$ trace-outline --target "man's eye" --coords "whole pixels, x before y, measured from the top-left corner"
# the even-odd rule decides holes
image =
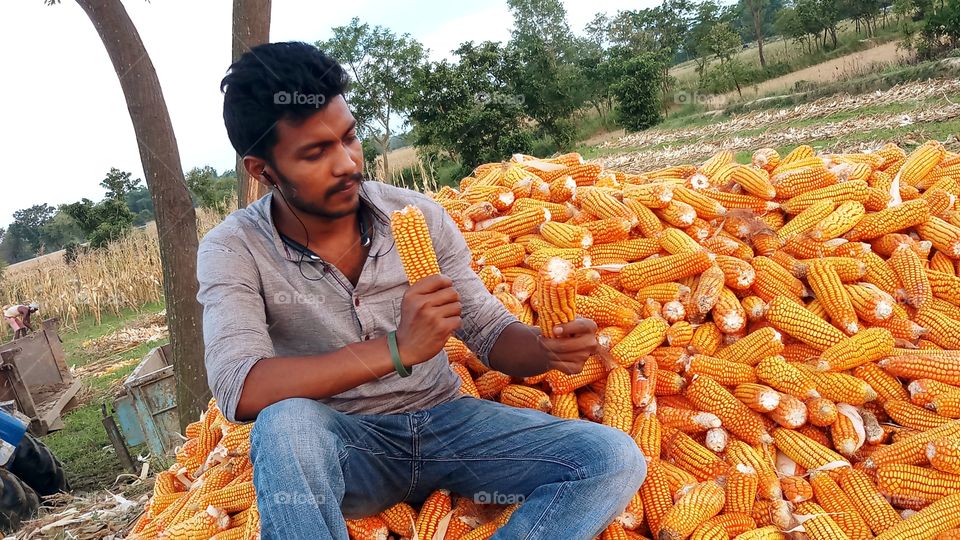
[[[313,154],[305,157],[304,159],[308,161],[315,161],[321,158],[323,154],[322,153]]]

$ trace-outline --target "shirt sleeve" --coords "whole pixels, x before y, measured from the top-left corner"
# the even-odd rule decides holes
[[[482,363],[489,367],[489,354],[504,328],[520,320],[510,312],[487,289],[471,267],[472,254],[455,223],[445,210],[431,202],[441,216],[436,249],[441,272],[452,280],[459,295],[462,306],[462,327],[455,333],[478,357]]]
[[[202,243],[198,251],[197,274],[199,285],[197,299],[203,307],[203,334],[205,350],[205,364],[209,386],[221,410],[229,421],[237,422],[235,414],[246,377],[253,365],[262,358],[276,356],[268,330],[264,300],[259,288],[260,276],[249,252],[236,250],[219,243]]]

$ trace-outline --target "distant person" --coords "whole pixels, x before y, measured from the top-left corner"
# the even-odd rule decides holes
[[[29,332],[35,331],[30,321],[32,314],[38,311],[40,305],[32,303],[27,305],[21,304],[12,305],[4,309],[4,318],[14,331],[14,339],[18,339],[24,336]]]

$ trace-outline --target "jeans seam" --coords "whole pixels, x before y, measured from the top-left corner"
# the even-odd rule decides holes
[[[404,502],[412,495],[418,482],[419,472],[419,431],[412,413],[407,415],[410,426],[411,434],[411,478],[410,485],[406,494],[403,498]]]
[[[494,456],[490,457],[457,457],[445,458],[427,457],[421,458],[421,461],[434,462],[480,461],[491,461],[495,460],[516,461],[538,461],[547,462],[563,466],[575,471],[581,480],[585,478],[582,468],[566,461],[549,458],[544,458],[532,456]]]
[[[538,518],[531,528],[529,532],[525,535],[523,540],[528,540],[536,533],[540,532],[542,529],[542,524],[547,514],[553,505],[557,502],[561,495],[567,487],[569,483],[565,481],[560,484],[553,498]]]

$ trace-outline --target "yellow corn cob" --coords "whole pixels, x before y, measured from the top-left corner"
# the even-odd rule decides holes
[[[808,516],[814,516],[804,520],[803,525],[804,531],[811,540],[847,540],[850,538],[843,529],[826,510],[816,503],[808,502],[803,502],[798,506],[796,511],[800,514]]]
[[[845,338],[844,333],[825,321],[812,315],[802,306],[785,296],[776,296],[768,303],[767,320],[777,329],[819,350],[825,350],[839,342]]]
[[[776,525],[767,525],[762,527],[748,531],[733,537],[733,540],[785,540],[788,538]]]
[[[648,238],[639,238],[595,245],[588,250],[592,266],[618,263],[633,262],[656,254],[659,250],[659,245],[656,239]]]
[[[638,219],[635,213],[627,206],[618,200],[612,195],[600,189],[591,189],[582,195],[578,194],[578,200],[583,209],[602,219],[609,219],[611,218],[627,220],[632,226],[638,224]]]
[[[673,500],[665,474],[663,470],[662,463],[659,459],[648,460],[647,477],[641,486],[640,493],[646,521],[653,537],[659,537],[660,525],[664,517],[673,505]]]
[[[960,277],[930,270],[928,270],[927,275],[933,294],[937,297],[957,306],[960,306]]]
[[[878,401],[882,403],[888,400],[908,400],[910,396],[908,392],[898,380],[873,363],[869,363],[860,366],[855,369],[853,373],[854,376],[864,381],[878,393]]]
[[[873,536],[869,527],[862,517],[848,494],[847,495],[827,472],[813,471],[810,477],[810,482],[817,501],[826,512],[830,513],[843,531],[852,540],[867,540]]]
[[[658,317],[650,317],[640,322],[627,336],[611,349],[611,354],[618,364],[625,367],[629,366],[651,352],[664,341],[668,327],[667,322]]]
[[[921,184],[943,159],[946,153],[945,149],[941,143],[937,141],[928,141],[915,149],[912,153],[907,156],[905,161],[899,171],[899,177],[901,182],[907,185],[914,186]]]
[[[618,218],[611,218],[592,221],[580,225],[591,233],[594,244],[604,244],[628,239],[631,228],[632,227],[629,220]]]
[[[650,412],[644,412],[636,416],[631,434],[641,451],[648,460],[659,460],[661,449],[662,426],[654,413]]]
[[[727,482],[725,488],[725,497],[724,514],[736,513],[750,514],[758,492],[759,479],[756,471],[748,465],[738,464],[731,469],[727,477]]]
[[[788,394],[781,394],[778,406],[768,414],[768,418],[774,421],[781,426],[791,429],[795,429],[805,424],[807,420],[807,411],[805,403],[797,398]]]
[[[405,272],[411,285],[423,278],[440,273],[439,266],[425,218],[421,210],[413,205],[408,205],[402,210],[394,212],[391,219],[391,228]]]
[[[730,256],[718,255],[715,261],[717,265],[723,272],[726,286],[735,290],[744,290],[749,288],[754,282],[756,278],[756,270],[747,262]]]
[[[912,465],[898,464],[888,464],[878,467],[876,474],[878,490],[900,506],[908,506],[912,504],[926,505],[950,494],[960,492],[960,475],[940,471]]]
[[[830,201],[835,208],[838,203],[856,202],[861,204],[868,199],[869,194],[866,182],[859,180],[830,185],[794,196],[780,205],[783,211],[789,214],[798,214],[818,203],[825,201]],[[848,226],[844,229],[849,230],[853,226]],[[821,219],[828,219],[828,216]]]
[[[484,373],[475,379],[474,383],[480,396],[485,399],[490,399],[499,394],[512,380],[510,376],[498,371],[491,370]]]
[[[383,511],[378,515],[385,523],[389,530],[401,536],[411,537],[413,532],[413,527],[416,521],[417,514],[413,507],[404,502],[399,502]]]
[[[816,382],[809,373],[803,370],[797,365],[786,362],[782,356],[769,356],[760,361],[755,367],[757,378],[775,389],[802,399],[821,397]]]
[[[698,483],[697,478],[693,475],[685,470],[667,461],[662,461],[662,465],[671,493],[675,494],[685,487],[694,485]]]
[[[723,360],[727,360],[752,366],[756,366],[764,357],[780,355],[784,348],[781,334],[773,328],[765,327],[751,333],[729,346],[722,348],[716,352],[715,356]]]
[[[713,453],[688,435],[677,429],[661,424],[662,439],[661,452],[663,459],[671,462],[696,478],[700,481],[704,481],[717,478],[727,473],[729,466]]]
[[[804,286],[802,282],[792,275],[784,268],[769,258],[761,256],[753,259],[751,263],[757,273],[751,290],[765,301],[770,302],[775,296],[784,295],[795,301],[799,302],[804,293]]]
[[[574,374],[566,374],[556,370],[551,370],[547,372],[546,380],[553,394],[568,393],[605,377],[607,371],[604,366],[603,362],[599,356],[590,356],[584,364],[583,368],[580,373]]]
[[[674,185],[663,183],[652,183],[650,184],[634,184],[624,186],[623,195],[625,199],[632,199],[649,208],[661,208],[667,205],[673,198]]]
[[[549,397],[552,404],[551,413],[557,417],[567,419],[575,419],[579,418],[577,406],[576,395],[572,392],[561,394],[553,394]]]
[[[809,265],[807,275],[808,282],[816,297],[826,309],[834,323],[850,335],[857,333],[859,329],[858,318],[852,302],[837,272],[831,265],[815,262]]]
[[[852,229],[843,237],[849,240],[854,241],[877,238],[885,234],[908,228],[927,221],[930,217],[929,203],[922,199],[916,199],[867,215]]]
[[[774,148],[762,148],[755,151],[752,155],[751,161],[753,166],[764,170],[768,172],[776,168],[779,164],[781,160],[779,153]]]
[[[477,264],[494,266],[498,268],[512,267],[522,264],[525,256],[525,251],[522,245],[518,244],[508,244],[497,246],[484,251],[481,256],[477,259]]]
[[[960,475],[960,440],[948,438],[940,438],[932,441],[928,443],[925,454],[931,465],[936,470],[955,475]]]
[[[540,234],[548,241],[558,247],[565,248],[589,248],[593,243],[593,237],[589,230],[579,226],[549,221],[544,223],[540,227]]]
[[[752,444],[758,444],[770,442],[770,437],[759,415],[750,409],[709,376],[695,376],[685,392],[685,396],[693,402],[700,410],[712,412],[720,418],[724,427],[742,439]]]
[[[377,540],[386,539],[389,532],[388,526],[384,520],[378,516],[370,516],[359,519],[346,519],[346,526],[351,538],[359,540]]]
[[[698,484],[686,491],[666,513],[661,520],[657,538],[661,540],[677,540],[688,537],[702,523],[718,514],[724,507],[724,491],[717,483],[712,481]]]
[[[511,214],[504,216],[491,219],[477,224],[478,230],[487,230],[502,233],[514,238],[537,231],[541,224],[551,219],[551,212],[544,208],[534,208],[536,207],[522,210],[515,208]]]
[[[893,421],[902,426],[913,429],[920,430],[926,430],[944,425],[950,421],[950,419],[913,404],[908,401],[896,400],[887,400],[883,405],[884,409]]]
[[[196,538],[208,538],[221,531],[226,530],[230,522],[229,516],[221,510],[210,506],[204,510],[196,513],[193,517],[172,525],[164,530],[163,537],[172,540],[188,540]]]
[[[631,400],[631,379],[629,371],[618,365],[612,369],[608,375],[604,396],[604,406],[603,423],[630,434],[633,420],[633,410]]]
[[[686,187],[679,186],[673,189],[673,200],[679,201],[687,204],[693,207],[699,217],[706,220],[711,220],[720,218],[726,215],[727,211],[725,207],[718,201],[707,196],[703,193],[686,188]]]
[[[953,259],[960,258],[960,227],[941,219],[934,214],[926,221],[921,223],[916,226],[917,231],[920,235],[921,239],[930,241],[936,249]]]
[[[663,224],[657,214],[652,210],[635,199],[625,199],[624,203],[637,217],[637,222],[636,226],[644,237],[652,238],[663,229]],[[632,221],[623,219],[631,228],[633,228]],[[694,217],[695,213],[691,207],[690,211]],[[672,200],[670,205],[675,204]],[[595,242],[600,242],[595,239]]]
[[[672,227],[668,227],[656,235],[658,246],[671,255],[696,252],[705,249],[697,241],[682,230]]]
[[[818,372],[808,365],[799,365],[798,367],[813,381],[819,393],[824,397],[838,403],[848,403],[854,405],[862,405],[877,398],[877,392],[865,382],[850,375],[831,372]]]
[[[960,364],[960,357],[941,356],[926,354],[912,354],[892,357],[881,360],[878,365],[892,375],[915,379],[926,378],[931,379],[955,386],[960,385],[960,372],[957,368]]]
[[[874,323],[888,319],[893,315],[896,300],[890,295],[871,284],[862,283],[853,285],[846,285],[845,287],[858,316],[866,322]]]
[[[934,537],[938,534],[960,525],[960,493],[955,493],[945,497],[887,529],[884,533],[877,535],[876,540],[921,540]]]
[[[843,456],[805,436],[796,431],[783,428],[777,428],[772,431],[777,449],[798,464],[807,469],[816,469],[825,465],[839,463],[850,464]]]
[[[683,228],[691,226],[697,217],[696,209],[691,205],[673,198],[669,204],[662,208],[655,211],[653,213],[664,222],[678,228]]]
[[[924,263],[912,248],[902,244],[894,251],[889,260],[890,265],[903,284],[907,303],[917,308],[919,308],[932,300],[932,290],[924,267]]]
[[[829,348],[823,352],[817,365],[820,371],[845,371],[867,363],[873,362],[889,355],[894,347],[894,339],[888,330],[880,328],[870,328],[859,332],[853,336],[844,340]]]
[[[688,375],[707,375],[720,384],[726,386],[734,386],[746,383],[754,383],[757,379],[753,369],[750,365],[734,361],[717,358],[700,354],[695,354],[690,358],[687,368]]]
[[[573,280],[573,266],[570,262],[560,258],[553,258],[545,263],[537,287],[536,293],[538,300],[538,322],[542,332],[545,336],[554,337],[554,329],[558,326],[574,320],[576,316],[576,284]]]
[[[424,502],[418,514],[415,527],[419,537],[428,538],[432,538],[440,522],[452,508],[451,500],[449,491],[445,489],[439,489],[432,492]]]
[[[529,408],[539,410],[545,412],[550,412],[552,406],[549,396],[542,391],[532,387],[514,384],[510,384],[503,388],[500,394],[500,402],[506,405],[521,408]]]
[[[960,418],[960,390],[935,397],[931,402],[926,405],[927,408],[934,411],[942,417],[953,418]]]
[[[839,484],[849,496],[855,507],[874,533],[878,535],[902,521],[900,516],[878,490],[871,480],[864,472],[850,468],[842,470],[839,474]]]
[[[771,173],[771,182],[776,189],[778,198],[789,199],[798,195],[836,184],[838,179],[835,174],[823,167],[821,162],[819,166],[799,167],[781,171],[783,164],[781,161],[781,167]]]
[[[666,336],[667,343],[671,346],[686,347],[692,339],[693,335],[693,327],[689,322],[682,320],[677,320],[683,317],[677,317],[675,322],[669,327]],[[668,311],[667,306],[664,306],[664,314],[668,321],[670,317],[666,317]]]
[[[720,427],[721,423],[719,419],[711,413],[704,412],[686,409],[680,409],[667,406],[658,406],[657,415],[662,425],[678,429],[686,433],[694,433],[703,432],[711,428]]]

